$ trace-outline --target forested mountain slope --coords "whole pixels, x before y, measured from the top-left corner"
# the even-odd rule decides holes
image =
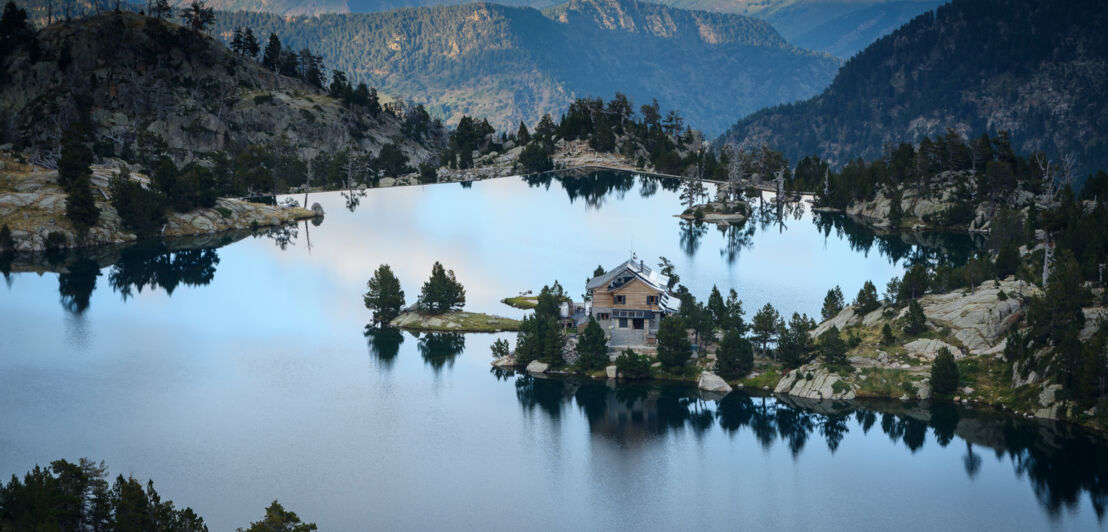
[[[220,13],[217,19],[218,33],[227,37],[235,26],[249,26],[259,37],[274,33],[295,50],[305,46],[322,55],[328,65],[347,72],[353,81],[364,81],[388,94],[399,94],[410,100],[428,104],[428,110],[452,123],[465,114],[486,117],[498,128],[514,127],[522,120],[534,125],[544,113],[560,114],[575,96],[610,96],[621,90],[640,105],[656,97],[662,107],[680,109],[690,124],[711,133],[719,132],[739,117],[763,107],[811,96],[828,83],[839,65],[833,58],[792,47],[765,22],[736,15],[680,10],[628,0],[577,0],[545,12],[484,3],[400,10],[383,13],[286,17],[265,13]]]
[[[829,88],[808,101],[763,110],[741,120],[721,138],[746,147],[769,144],[794,161],[812,153],[840,165],[857,156],[872,160],[882,156],[887,144],[943,134],[949,128],[968,135],[1009,131],[1017,152],[1044,151],[1054,159],[1071,152],[1085,170],[1108,167],[1108,117],[1103,96],[1108,92],[1108,15],[1108,3],[1095,0],[1040,2],[1032,0],[959,0],[922,15],[867,48],[844,65]]]
[[[251,145],[274,147],[281,145],[303,157],[346,149],[375,154],[384,144],[395,142],[414,160],[423,160],[438,152],[440,139],[408,137],[400,117],[349,105],[304,82],[269,72],[256,62],[234,54],[216,40],[157,19],[123,11],[53,25],[26,36],[24,43],[12,45],[0,59],[0,143],[14,142],[17,148],[52,159],[66,131],[74,124],[115,156],[126,150],[140,158],[146,152],[164,153],[178,160],[191,160],[197,153],[233,152]]]

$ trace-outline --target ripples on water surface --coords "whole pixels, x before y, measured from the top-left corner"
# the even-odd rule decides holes
[[[466,284],[469,310],[522,316],[498,300],[558,279],[574,295],[598,263],[611,267],[634,253],[653,264],[662,254],[675,262],[684,284],[703,299],[714,284],[739,291],[749,315],[769,300],[783,313],[818,314],[825,290],[838,283],[849,298],[869,278],[879,287],[913,261],[963,260],[973,246],[967,237],[878,237],[843,220],[757,202],[755,219],[741,228],[696,227],[671,217],[682,209],[669,183],[606,175],[574,180],[528,181],[512,178],[471,184],[373,190],[357,198],[338,193],[312,195],[328,212],[323,223],[239,239],[237,235],[56,258],[66,273],[10,273],[0,299],[0,474],[19,473],[59,457],[105,459],[115,472],[155,479],[160,494],[197,510],[215,531],[247,525],[275,498],[325,530],[376,528],[617,528],[952,530],[1103,530],[1108,451],[1103,439],[1062,425],[1026,421],[948,406],[908,403],[810,404],[733,394],[719,402],[702,400],[686,387],[619,386],[490,372],[488,345],[502,335],[362,336],[368,316],[360,301],[365,282],[378,263],[392,264],[411,302],[437,259]]]

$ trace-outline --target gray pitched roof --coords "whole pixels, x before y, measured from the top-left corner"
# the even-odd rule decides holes
[[[597,288],[606,287],[611,290],[626,283],[615,284],[621,278],[631,276],[639,279],[652,288],[666,294],[668,290],[669,277],[661,274],[652,269],[641,260],[632,258],[622,263],[604,274],[595,277],[589,280],[586,286],[587,290],[592,290]]]

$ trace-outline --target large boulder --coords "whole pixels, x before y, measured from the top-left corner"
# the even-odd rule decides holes
[[[839,375],[826,369],[821,365],[816,363],[803,366],[786,374],[778,383],[774,391],[775,393],[810,399],[826,400],[830,399],[839,400],[850,400],[856,398],[855,385],[846,381]]]
[[[608,379],[614,379],[618,377],[618,370],[616,365],[610,365],[605,368],[605,372]]]
[[[509,355],[503,357],[497,358],[491,362],[492,366],[503,369],[514,367],[517,365],[515,355]]]
[[[549,364],[544,363],[537,360],[533,360],[526,366],[526,370],[531,373],[545,373],[549,368]]]
[[[700,374],[698,381],[698,388],[705,391],[725,394],[732,391],[732,387],[723,379],[717,375],[709,371],[705,371]]]

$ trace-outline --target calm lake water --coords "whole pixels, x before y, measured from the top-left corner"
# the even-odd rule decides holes
[[[671,217],[682,209],[668,183],[610,175],[545,183],[512,178],[474,183],[372,190],[358,199],[334,193],[312,195],[328,212],[321,225],[300,224],[295,231],[249,237],[223,246],[179,252],[147,246],[70,263],[67,274],[12,273],[0,293],[0,477],[60,458],[105,459],[113,472],[154,479],[161,495],[196,510],[214,530],[232,530],[260,517],[273,498],[326,530],[399,529],[507,529],[1105,530],[1108,448],[1104,439],[1064,425],[1034,422],[946,405],[907,403],[815,404],[733,393],[721,401],[703,401],[688,387],[619,386],[497,373],[490,369],[489,345],[502,335],[365,337],[362,329],[370,317],[360,301],[365,282],[379,263],[393,266],[411,302],[436,259],[453,269],[467,290],[468,310],[522,316],[498,300],[558,280],[574,295],[597,265],[614,266],[634,253],[652,264],[662,255],[676,263],[682,282],[703,299],[714,285],[738,290],[749,315],[769,300],[783,313],[818,314],[825,291],[838,283],[849,299],[868,278],[881,287],[913,261],[962,260],[972,245],[967,237],[880,238],[842,221],[760,204],[754,220],[740,229],[696,228]]]

